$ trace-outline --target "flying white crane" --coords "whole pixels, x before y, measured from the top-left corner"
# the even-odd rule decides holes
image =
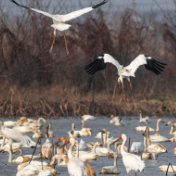
[[[75,11],[65,15],[54,15],[47,12],[42,11],[37,9],[28,7],[23,5],[21,5],[14,0],[10,0],[10,1],[18,6],[25,8],[28,10],[31,10],[37,12],[46,16],[52,18],[53,22],[54,23],[50,26],[53,28],[54,28],[54,39],[50,49],[50,52],[52,52],[53,47],[57,33],[57,30],[62,31],[64,31],[64,37],[65,41],[66,49],[67,54],[70,54],[69,53],[66,40],[65,34],[65,30],[69,29],[71,26],[71,25],[64,23],[66,22],[76,18],[97,8],[103,5],[109,1],[110,0],[104,0],[100,3],[91,7],[84,8],[80,10]]]
[[[122,65],[120,65],[118,61],[110,55],[108,54],[104,54],[100,56],[95,60],[91,63],[89,65],[85,66],[85,70],[91,75],[95,74],[98,71],[102,70],[106,68],[106,63],[110,63],[117,67],[118,75],[119,75],[118,82],[119,84],[122,83],[122,95],[124,91],[124,87],[123,80],[125,78],[129,81],[131,89],[132,95],[133,96],[132,86],[130,82],[130,76],[135,77],[135,73],[139,66],[144,65],[146,69],[151,71],[158,75],[163,71],[165,67],[163,66],[167,65],[167,64],[159,62],[151,57],[148,57],[143,54],[141,54],[134,59],[129,65],[125,67]],[[121,99],[122,101],[122,97],[121,95]]]

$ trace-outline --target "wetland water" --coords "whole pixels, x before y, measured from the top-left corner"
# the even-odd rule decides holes
[[[124,127],[120,126],[115,126],[109,123],[110,118],[101,118],[94,121],[86,121],[84,126],[92,129],[93,137],[82,137],[83,140],[92,142],[101,140],[94,137],[102,128],[106,128],[107,130],[111,132],[111,137],[119,137],[124,132],[127,136],[132,138],[132,142],[138,142],[143,141],[143,132],[139,132],[135,131],[135,126],[145,126],[144,124],[140,124],[138,119],[135,118],[131,120],[127,118],[123,118],[125,125]],[[160,142],[167,149],[168,153],[159,156],[158,158],[159,162],[155,162],[154,160],[145,160],[145,171],[141,173],[139,171],[137,175],[146,176],[163,176],[166,174],[161,172],[158,168],[160,165],[164,165],[170,163],[175,164],[176,159],[173,154],[173,150],[175,146],[176,148],[176,143],[166,142]],[[75,130],[81,130],[81,119],[68,118],[66,119],[52,120],[48,120],[48,122],[52,122],[52,129],[55,135],[52,141],[56,141],[59,137],[64,136],[68,139],[67,131],[70,131],[71,127],[71,123],[74,122],[75,124]],[[0,153],[0,176],[12,176],[16,175],[17,169],[17,165],[13,163],[11,164],[8,163],[8,152],[4,153]],[[96,172],[97,176],[102,175],[98,173],[100,173],[103,166],[108,166],[113,165],[114,161],[113,159],[108,159],[105,157],[101,157],[95,161],[89,161],[90,165],[93,167]],[[170,139],[173,136],[169,135],[170,126],[164,126],[169,121],[175,122],[175,119],[169,119],[163,118],[164,124],[160,122],[160,131],[157,133]],[[67,169],[66,167],[55,166],[58,173],[57,175],[69,176]],[[118,159],[117,162],[118,168],[122,176],[127,175],[126,171],[121,159]],[[151,118],[151,123],[148,125],[156,130],[156,123],[158,119]],[[33,150],[32,148],[23,148],[23,154],[32,154]],[[43,138],[41,143],[45,143],[45,138]],[[14,158],[18,156],[18,154],[14,154],[13,157]],[[134,176],[134,172],[130,172],[130,175]],[[42,130],[43,135],[45,130],[44,126]],[[37,149],[35,155],[40,151]],[[114,146],[112,146],[111,149],[114,150]],[[149,134],[153,134],[157,132],[153,132]],[[5,119],[0,119],[2,122]],[[76,138],[80,141],[81,138]],[[33,136],[30,133],[29,136]],[[173,175],[171,172],[169,175]],[[36,141],[38,140],[33,139]],[[128,146],[128,141],[127,144]]]

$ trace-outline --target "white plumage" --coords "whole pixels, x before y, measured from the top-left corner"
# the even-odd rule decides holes
[[[133,142],[131,148],[131,152],[135,154],[140,154],[138,155],[142,156],[142,154],[144,151],[144,146],[142,142]]]
[[[149,117],[146,117],[142,118],[142,120],[140,120],[140,123],[150,123],[150,121]]]
[[[54,15],[47,12],[42,11],[34,8],[29,8],[29,7],[18,4],[15,0],[9,0],[12,2],[17,5],[26,9],[31,10],[44,15],[52,19],[53,20],[53,24],[50,26],[54,28],[54,38],[53,43],[51,47],[50,52],[52,51],[53,45],[57,34],[57,30],[62,31],[64,31],[70,28],[71,26],[71,25],[64,23],[66,22],[76,18],[97,8],[103,5],[109,1],[107,0],[105,0],[98,4],[94,6],[90,7],[84,8],[80,10],[75,11],[68,14],[62,15]],[[68,50],[65,36],[65,32],[64,34],[65,42],[67,54],[69,53]]]
[[[36,145],[37,144],[33,141],[31,139],[29,136],[24,135],[17,131],[16,130],[7,128],[2,126],[2,122],[0,122],[0,132],[8,139],[13,139],[11,140],[18,142],[22,142],[20,143],[24,146],[22,147],[31,147]]]
[[[167,153],[167,151],[165,147],[158,143],[151,143],[151,141],[149,135],[149,128],[148,127],[146,128],[147,134],[148,146],[147,151],[148,149],[148,152],[152,153],[153,156],[156,161],[158,157],[158,156],[162,154]],[[145,133],[144,134],[145,136]]]
[[[140,157],[136,156],[136,155],[125,152],[124,147],[125,144],[127,140],[127,136],[124,134],[123,134],[118,138],[117,142],[119,140],[123,140],[122,146],[121,149],[122,160],[128,174],[129,174],[129,173],[131,170],[134,171],[137,176],[137,171],[141,171],[139,172],[143,171],[143,170],[145,166],[144,160],[143,162]]]
[[[79,149],[82,150],[86,150],[87,149],[87,145],[85,141],[81,139],[79,145]]]
[[[84,121],[89,121],[98,119],[97,118],[97,117],[90,115],[83,115],[82,118]]]
[[[78,158],[73,157],[72,153],[72,149],[73,149],[76,142],[74,138],[70,138],[67,142],[68,144],[70,143],[71,145],[68,151],[68,155],[69,161],[67,165],[68,171],[70,175],[71,176],[81,176],[85,175],[85,165],[83,161],[84,160],[82,160]]]
[[[117,168],[117,152],[114,156],[114,166],[104,166],[102,169],[101,174],[119,174],[120,173]]]
[[[172,167],[170,165],[169,169],[168,169],[168,165],[163,165],[159,166],[160,171],[162,172],[166,172],[167,170],[167,168],[169,173],[172,173],[176,171],[176,166],[174,165],[172,165]],[[172,170],[174,169],[174,171]],[[173,167],[173,169],[172,168]]]
[[[115,117],[113,116],[115,115],[111,115],[111,119],[109,123],[115,123],[118,119],[119,121],[119,116]]]
[[[41,172],[37,169],[38,168],[33,165],[29,165],[27,166],[18,172],[17,172],[16,176],[38,176],[39,172]]]
[[[130,82],[130,77],[135,77],[135,73],[137,70],[141,65],[145,65],[146,69],[152,71],[156,74],[161,74],[161,73],[164,69],[166,64],[162,63],[157,61],[151,57],[147,57],[143,54],[141,54],[134,59],[129,65],[125,67],[122,65],[120,65],[118,61],[110,55],[108,54],[102,54],[104,55],[100,56],[94,61],[85,67],[85,69],[88,73],[92,75],[96,73],[95,72],[102,70],[106,68],[106,63],[110,63],[114,65],[117,69],[119,77],[118,80],[119,83],[122,83],[122,89],[124,92],[124,88],[123,79],[125,78],[129,81],[131,89],[132,92],[132,86]]]
[[[143,119],[142,115],[142,111],[140,109],[139,114],[140,112],[140,123],[147,123],[145,124],[150,123],[150,121],[149,117],[144,117]]]
[[[138,131],[145,131],[147,127],[148,126],[139,126],[135,128],[137,132]],[[149,131],[152,132],[156,131],[152,128],[150,127],[149,127]]]

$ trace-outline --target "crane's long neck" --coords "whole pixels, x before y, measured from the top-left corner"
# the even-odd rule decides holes
[[[122,155],[126,153],[124,149],[124,147],[127,141],[127,137],[125,136],[123,140],[123,142],[121,146],[121,153]]]
[[[76,143],[76,158],[79,158],[79,143]]]
[[[156,131],[159,131],[159,126],[160,120],[158,120],[156,126]]]
[[[117,155],[118,157],[117,152],[114,156],[114,167],[118,168],[117,167]]]
[[[73,150],[75,143],[73,143],[72,145],[71,143],[70,149],[69,147],[68,153],[69,161],[72,157],[73,158],[72,150]]]
[[[118,146],[116,150],[118,153],[119,154],[121,154],[120,149],[122,145],[118,145]]]
[[[92,150],[93,152],[93,154],[97,154],[96,151],[96,149],[98,145],[98,143],[95,143]]]

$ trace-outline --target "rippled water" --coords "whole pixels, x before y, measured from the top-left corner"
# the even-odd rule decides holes
[[[135,126],[142,126],[136,118],[133,119],[123,118],[123,120],[126,124],[124,127],[120,126],[115,126],[109,123],[109,118],[101,118],[95,121],[85,121],[85,127],[89,127],[92,129],[93,135],[92,137],[82,137],[83,140],[88,141],[95,141],[100,140],[94,137],[102,128],[106,128],[107,130],[111,132],[111,136],[115,137],[119,137],[123,132],[129,137],[131,137],[132,141],[135,142],[143,141],[142,132],[135,131]],[[158,176],[163,176],[166,174],[161,172],[158,168],[161,165],[167,164],[170,162],[175,164],[175,158],[173,154],[173,150],[176,146],[175,143],[167,142],[160,143],[167,149],[168,153],[158,156],[159,163],[153,160],[145,160],[145,171],[141,173],[138,172],[138,175],[149,176],[153,175]],[[70,131],[71,127],[71,123],[74,122],[75,124],[75,130],[81,130],[81,119],[67,118],[69,119],[52,120],[48,120],[48,122],[52,122],[52,129],[54,132],[56,137],[52,140],[55,141],[60,137],[65,135],[68,139],[67,131]],[[17,164],[8,164],[8,152],[4,153],[0,153],[0,176],[11,176],[16,174],[17,170]],[[96,172],[97,175],[102,175],[98,173],[100,173],[103,166],[108,166],[113,165],[114,161],[113,159],[107,159],[106,157],[102,157],[97,160],[89,162]],[[173,137],[169,134],[170,126],[165,126],[165,123],[170,120],[175,123],[175,119],[168,119],[164,118],[164,124],[160,122],[160,131],[156,132],[168,138]],[[68,176],[67,167],[63,167],[55,166],[58,173],[57,175]],[[117,162],[118,168],[121,173],[120,175],[127,175],[123,164],[121,159],[118,159]],[[152,117],[150,127],[156,128],[156,123],[157,119],[153,118]],[[24,154],[32,154],[33,149],[24,148],[23,151]],[[42,138],[42,143],[44,143],[46,139]],[[130,175],[134,175],[134,173],[130,171]],[[112,146],[111,149],[114,150],[114,146]],[[37,149],[36,154],[40,151]],[[17,154],[12,157],[16,158]],[[44,134],[44,127],[42,131]],[[5,119],[0,119],[3,121]],[[77,139],[80,140],[80,138]],[[174,174],[169,174],[172,175]]]

